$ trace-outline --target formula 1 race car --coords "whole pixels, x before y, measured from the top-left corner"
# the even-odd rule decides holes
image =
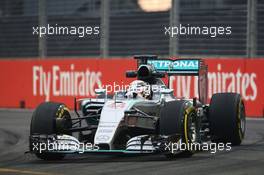
[[[29,141],[29,152],[33,153],[39,158],[46,160],[57,160],[62,159],[67,153],[114,153],[143,154],[160,153],[172,158],[179,155],[189,157],[202,147],[196,147],[205,143],[222,143],[226,146],[231,146],[240,145],[243,139],[245,132],[245,107],[240,95],[236,93],[218,93],[213,95],[209,104],[207,104],[207,66],[202,59],[158,59],[157,56],[146,55],[134,56],[138,64],[136,71],[126,71],[126,77],[134,79],[127,89],[118,91],[111,95],[107,93],[106,89],[96,89],[97,98],[91,99],[82,99],[74,101],[75,113],[71,112],[63,103],[45,102],[39,105],[34,112],[31,121]],[[172,89],[161,80],[166,77],[169,81],[170,76],[198,76],[199,98],[187,99],[183,97],[175,97]],[[185,144],[184,149],[180,149],[179,144]]]

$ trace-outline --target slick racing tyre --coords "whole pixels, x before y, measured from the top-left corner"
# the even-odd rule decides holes
[[[244,137],[245,133],[246,120],[245,119],[245,107],[240,95],[235,93],[218,93],[213,95],[210,103],[209,110],[209,118],[210,130],[212,137],[212,141],[218,143],[230,143],[235,146],[240,145]]]
[[[62,134],[66,134],[70,135],[71,133],[66,129],[71,127],[71,123],[69,110],[68,109],[64,104],[60,103],[48,102],[44,102],[37,107],[32,116],[30,128],[30,136],[37,135],[43,135]],[[63,159],[65,155],[60,153],[53,153],[41,152],[43,153],[36,152],[35,155],[39,158],[45,160],[58,160]],[[30,149],[32,152],[32,142],[30,138]]]
[[[181,146],[181,150],[175,153],[170,150],[169,153],[164,154],[169,158],[184,157],[191,157],[195,151],[195,150],[192,145],[198,143],[199,126],[198,125],[196,113],[195,109],[192,105],[185,101],[172,101],[167,103],[166,103],[162,110],[161,109],[160,126],[160,134],[163,135],[181,135],[180,144],[176,145],[178,146],[178,150]],[[171,140],[174,142],[178,142],[180,140]]]

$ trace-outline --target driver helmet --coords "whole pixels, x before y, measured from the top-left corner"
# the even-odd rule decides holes
[[[126,97],[131,98],[140,98],[149,99],[151,94],[150,88],[149,84],[141,80],[136,80],[131,83],[130,84],[126,94]]]

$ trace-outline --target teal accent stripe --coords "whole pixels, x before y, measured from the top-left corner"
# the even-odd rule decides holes
[[[81,150],[77,151],[50,151],[53,153],[81,153],[79,154],[86,153],[123,153],[138,154],[144,154],[155,153],[152,151],[140,151],[124,150],[86,150],[82,151],[84,150]]]

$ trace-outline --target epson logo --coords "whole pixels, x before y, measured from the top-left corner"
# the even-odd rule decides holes
[[[96,137],[96,140],[101,141],[105,141],[109,140],[110,137],[106,135],[100,135]]]

